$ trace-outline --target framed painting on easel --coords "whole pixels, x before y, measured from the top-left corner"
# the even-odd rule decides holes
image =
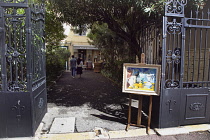
[[[122,91],[126,93],[130,93],[142,95],[154,95],[158,96],[159,95],[160,85],[160,73],[161,65],[152,65],[140,64],[124,63],[123,70],[123,84]]]

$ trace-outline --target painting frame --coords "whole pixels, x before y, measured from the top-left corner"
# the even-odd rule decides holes
[[[161,70],[161,65],[149,64],[140,64],[128,63],[124,63],[123,66],[123,79],[122,92],[125,93],[129,93],[143,95],[154,95],[159,96],[160,92],[160,88]]]

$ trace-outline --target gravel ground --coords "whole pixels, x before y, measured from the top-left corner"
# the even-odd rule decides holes
[[[44,130],[49,131],[52,122],[55,117],[76,117],[76,127],[75,132],[82,132],[93,131],[95,127],[100,127],[107,130],[124,130],[126,126],[127,118],[127,112],[128,94],[122,93],[121,88],[116,85],[108,79],[103,76],[99,73],[95,73],[91,70],[84,70],[81,78],[77,77],[72,79],[70,72],[64,72],[61,78],[57,82],[56,84],[52,86],[48,92],[48,112],[44,119]]]
[[[108,131],[124,130],[126,128],[128,107],[128,94],[122,93],[121,88],[116,85],[111,81],[103,76],[99,73],[95,73],[90,70],[84,70],[81,78],[77,77],[72,79],[70,71],[64,72],[60,79],[58,80],[56,84],[51,87],[48,92],[48,112],[45,116],[43,120],[44,125],[43,130],[44,132],[49,133],[54,118],[76,117],[75,132],[92,132],[98,127]],[[114,140],[137,140],[141,139],[146,140],[210,140],[210,134],[207,130],[203,132],[195,132],[187,134],[183,134],[170,136],[164,136],[152,135],[136,137],[127,138],[123,138],[111,139]],[[136,120],[137,112],[136,108],[132,108],[132,120]],[[143,117],[142,123],[146,122],[145,115]],[[137,127],[130,127],[130,129],[134,129]]]

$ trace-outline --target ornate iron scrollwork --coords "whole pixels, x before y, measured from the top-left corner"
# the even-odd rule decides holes
[[[26,26],[25,21],[26,23],[26,13],[25,9],[21,8],[5,8],[4,10],[5,20],[5,24],[6,38],[5,42],[7,42],[7,44],[5,44],[5,55],[7,63],[6,62],[7,68],[7,90],[12,92],[16,92],[25,91],[27,90],[26,82],[27,84],[26,65],[26,29],[25,31]],[[11,2],[23,2],[23,0],[19,1],[14,1],[14,0]]]
[[[27,54],[23,53],[20,52],[16,50],[15,51],[13,47],[8,47],[7,54],[6,52],[6,57],[8,62],[11,63],[15,61],[18,62],[22,62],[23,63],[26,58],[25,59],[25,55]]]
[[[3,2],[10,3],[26,3],[28,1],[26,0],[3,0]]]
[[[166,88],[172,88],[179,87],[180,83],[178,80],[166,80],[165,84]]]
[[[26,91],[26,82],[21,82],[19,81],[15,82],[17,81],[13,82],[8,82],[8,91],[14,92],[25,91]]]
[[[166,60],[167,64],[173,67],[174,69],[175,65],[180,65],[181,61],[181,49],[179,48],[175,48],[174,51],[170,50],[168,50],[166,56]],[[179,87],[180,83],[178,79],[168,79],[167,81],[166,79],[165,86],[167,88],[172,88]],[[175,72],[174,71],[169,74],[175,75]]]
[[[164,57],[163,61],[166,65],[165,64],[165,69],[167,69],[167,71],[165,71],[165,82],[163,85],[167,88],[177,88],[181,87],[181,79],[180,77],[181,67],[182,51],[181,53],[182,45],[182,41],[184,24],[182,20],[182,17],[184,17],[184,8],[187,3],[187,0],[168,0],[166,1],[165,10],[165,18],[164,25],[165,29],[163,34],[166,36],[165,41],[163,45],[163,47],[167,50],[164,53],[165,59]]]
[[[166,13],[173,14],[178,14],[183,15],[184,13],[184,7],[187,3],[187,0],[169,0],[166,2],[165,11]]]
[[[192,103],[189,108],[194,111],[198,111],[202,109],[203,107],[204,109],[204,105],[201,103]]]
[[[22,116],[22,112],[24,112],[25,108],[26,107],[21,105],[21,101],[19,100],[18,99],[17,105],[16,105],[11,108],[13,111],[17,111],[16,120],[17,118],[18,122],[20,121]]]
[[[165,57],[167,57],[166,61],[168,62],[166,63],[170,63],[174,62],[175,64],[179,64],[180,62],[181,56],[181,52],[180,48],[176,48],[174,51],[170,50],[167,51],[167,56]]]
[[[170,34],[181,34],[181,33],[182,29],[181,31],[183,24],[182,23],[178,23],[175,17],[172,22],[169,22],[168,20],[167,25],[167,32]]]

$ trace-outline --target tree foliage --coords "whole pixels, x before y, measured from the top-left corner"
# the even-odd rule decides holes
[[[57,77],[61,72],[61,71],[65,69],[65,64],[69,57],[70,57],[70,53],[68,50],[64,49],[59,46],[61,40],[62,40],[66,37],[64,34],[64,29],[61,21],[60,21],[58,16],[57,13],[53,12],[52,7],[52,5],[46,1],[45,2],[46,7],[45,22],[45,39],[47,52],[46,50],[46,68],[47,80],[47,84],[49,84],[49,81],[55,80]]]
[[[91,25],[96,22],[106,23],[109,29],[111,30],[118,36],[126,42],[130,47],[131,52],[133,56],[137,55],[139,58],[142,51],[141,45],[138,37],[142,29],[146,28],[153,25],[159,26],[163,25],[161,23],[163,14],[164,6],[164,2],[167,0],[61,0],[63,1],[57,0],[48,0],[53,4],[53,9],[60,17],[63,22],[67,22],[74,26],[78,26],[82,27],[85,23],[87,25]],[[195,5],[205,0],[188,0],[191,5]],[[133,57],[133,61],[136,59]]]
[[[56,1],[51,0],[51,2],[54,2],[54,9],[60,16],[63,22],[67,22],[72,24],[74,26],[80,26],[86,24],[91,25],[96,22],[106,23],[109,29],[113,31],[116,35],[125,41],[130,47],[131,52],[133,57],[132,61],[136,60],[135,59],[135,55],[140,56],[142,50],[137,37],[141,29],[150,24],[154,24],[154,19],[159,20],[157,19],[161,17],[158,11],[162,11],[160,6],[162,1],[150,0],[111,0],[65,0],[61,1],[55,0]]]
[[[45,37],[46,45],[47,43],[48,47],[57,46],[59,45],[60,41],[64,39],[66,36],[64,34],[64,29],[62,23],[59,19],[56,13],[54,13],[50,4],[46,2],[46,8],[45,25],[45,33],[46,33]]]
[[[126,42],[116,35],[116,33],[115,33],[108,28],[107,24],[103,23],[103,24],[94,23],[96,24],[93,24],[90,32],[88,35],[88,36],[91,40],[90,43],[98,47],[102,52],[105,56],[105,58],[113,57],[113,60],[120,60],[124,58],[129,55],[129,51],[126,47],[122,49],[122,46],[126,46]]]
[[[128,46],[126,42],[109,29],[106,23],[100,24],[96,23],[92,25],[92,27],[91,31],[88,35],[88,37],[92,40],[91,44],[93,44],[99,48],[103,57],[105,58],[105,64],[104,62],[102,73],[106,76],[113,79],[114,80],[119,82],[121,81],[122,73],[122,64],[126,62],[130,62],[130,51]]]
[[[66,62],[70,56],[70,52],[67,50],[63,48],[59,48],[61,47],[57,48],[51,51],[47,51],[46,57],[47,59],[46,63],[46,67],[47,73],[46,71],[47,77],[47,84],[51,81],[55,80],[57,77],[57,76],[61,74],[61,73],[65,68]]]

